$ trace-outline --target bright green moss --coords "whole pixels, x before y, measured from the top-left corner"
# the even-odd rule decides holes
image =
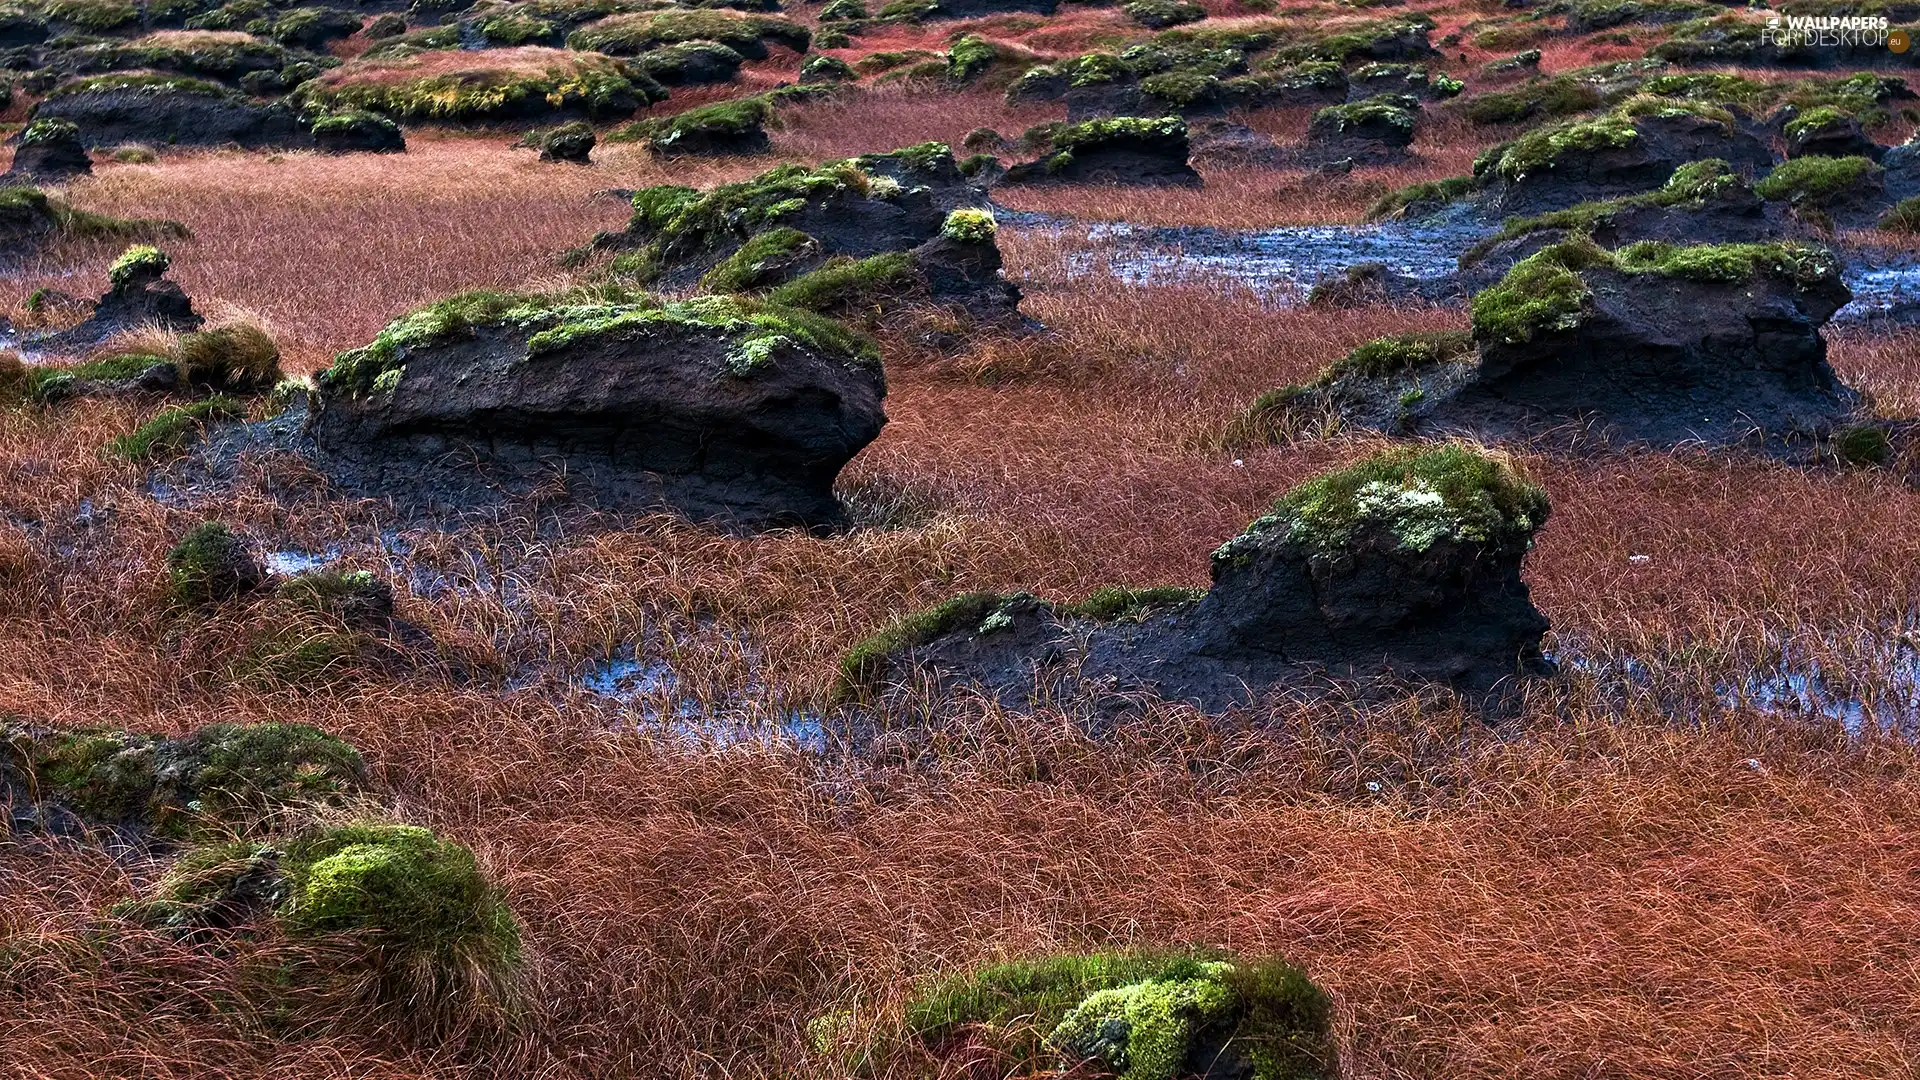
[[[1345,64],[1367,57],[1392,53],[1398,40],[1412,39],[1424,42],[1427,34],[1435,25],[1431,18],[1422,13],[1403,18],[1360,24],[1276,50],[1274,58],[1277,63],[1296,63],[1313,60],[1328,61]]]
[[[79,136],[79,126],[70,121],[58,118],[45,118],[30,123],[19,135],[19,145],[26,146],[77,140]]]
[[[730,256],[718,264],[700,280],[703,291],[718,293],[746,292],[770,286],[789,276],[797,260],[809,252],[818,250],[818,242],[804,232],[787,227],[775,227],[755,235]]]
[[[890,657],[899,652],[924,645],[941,636],[964,626],[973,626],[977,632],[984,630],[991,619],[1017,600],[1024,599],[1020,594],[1005,595],[988,592],[974,592],[961,595],[919,612],[899,619],[849,649],[842,657],[839,680],[833,696],[836,701],[855,700],[878,690]]]
[[[1136,22],[1151,29],[1160,29],[1202,21],[1207,15],[1206,9],[1188,0],[1131,0],[1121,7],[1125,14]]]
[[[1767,176],[1754,185],[1755,192],[1768,201],[1788,201],[1798,203],[1823,204],[1848,191],[1863,180],[1881,174],[1881,168],[1869,159],[1861,157],[1833,158],[1818,156],[1789,159],[1775,167]]]
[[[638,121],[610,142],[644,138],[653,149],[669,151],[691,139],[703,137],[741,137],[760,132],[764,123],[771,117],[772,109],[760,96],[723,101],[690,109],[670,117]]]
[[[1139,622],[1156,613],[1198,601],[1204,594],[1204,590],[1176,587],[1137,588],[1122,586],[1109,586],[1097,590],[1081,603],[1061,609],[1061,614],[1106,622],[1125,620]]]
[[[358,751],[343,740],[305,724],[267,723],[249,725],[219,724],[204,728],[194,736],[193,748],[198,764],[192,775],[192,804],[199,813],[221,822],[261,819],[277,807],[332,805],[365,783],[366,767]]]
[[[930,984],[907,1003],[907,1031],[928,1047],[939,1047],[962,1030],[1002,1053],[1024,1056],[1037,1051],[1049,1060],[1032,1064],[1076,1073],[1090,1068],[1128,1080],[1165,1080],[1184,1075],[1188,1057],[1203,1034],[1223,1039],[1228,1053],[1244,1057],[1254,1080],[1325,1080],[1337,1074],[1329,1030],[1329,1000],[1299,969],[1274,958],[1237,959],[1214,953],[1191,951],[1069,955],[1000,964]],[[1043,1043],[1035,1047],[1022,1033],[1037,1030]]]
[[[1418,182],[1394,190],[1376,200],[1366,211],[1365,221],[1376,221],[1403,216],[1412,208],[1446,204],[1468,197],[1481,186],[1475,177],[1465,176]]]
[[[1406,550],[1422,552],[1439,542],[1525,545],[1549,513],[1546,493],[1519,472],[1510,460],[1455,443],[1431,449],[1405,448],[1383,452],[1345,469],[1323,474],[1292,489],[1276,503],[1275,510],[1213,553],[1215,564],[1234,563],[1276,534],[1317,554],[1335,554],[1367,532],[1378,530]]]
[[[838,255],[818,269],[776,287],[766,294],[767,302],[773,305],[823,313],[853,312],[877,306],[908,288],[918,279],[914,258],[907,252],[888,252],[862,259]]]
[[[1187,133],[1186,122],[1179,117],[1170,116],[1152,118],[1130,117],[1111,117],[1068,126],[1053,137],[1053,144],[1056,150],[1070,152],[1120,140],[1153,140],[1185,137]]]
[[[1644,240],[1621,249],[1612,256],[1615,267],[1627,273],[1650,273],[1703,281],[1742,283],[1764,274],[1782,277],[1804,287],[1837,278],[1840,270],[1839,260],[1826,248],[1791,242],[1684,246]]]
[[[1607,261],[1607,255],[1585,239],[1576,239],[1547,247],[1516,264],[1497,284],[1476,294],[1471,301],[1472,330],[1476,341],[1513,344],[1530,341],[1537,334],[1570,329],[1578,325],[1591,293],[1577,271]]]
[[[222,394],[186,404],[167,406],[131,433],[116,438],[108,445],[108,452],[116,457],[135,462],[148,462],[180,452],[212,422],[242,418],[246,411],[237,401]]]
[[[114,382],[134,379],[152,366],[169,362],[166,357],[143,354],[118,354],[71,365],[36,365],[22,370],[21,394],[26,400],[39,404],[51,404],[70,396],[79,384],[89,382]]]
[[[1528,132],[1508,146],[1495,167],[1497,174],[1509,181],[1518,181],[1536,172],[1550,169],[1564,154],[1628,146],[1638,140],[1639,135],[1629,120],[1614,115],[1595,119],[1551,126]]]
[[[673,303],[615,288],[613,298],[560,294],[466,293],[444,300],[390,322],[368,346],[341,354],[317,380],[327,391],[356,397],[393,392],[403,377],[406,352],[498,325],[525,334],[528,357],[584,345],[607,337],[643,334],[659,330],[719,334],[729,339],[731,374],[744,374],[772,357],[770,350],[781,344],[806,348],[823,357],[859,366],[878,366],[878,348],[869,340],[834,321],[814,314],[741,297],[703,296]]]
[[[998,51],[992,43],[976,35],[967,35],[952,44],[948,53],[947,72],[949,78],[958,83],[970,82],[985,73],[998,56]]]
[[[108,269],[109,282],[117,289],[124,288],[146,281],[154,280],[164,275],[170,265],[170,259],[165,253],[154,247],[145,244],[127,248]]]
[[[665,91],[645,75],[609,57],[554,52],[552,62],[538,73],[519,68],[486,69],[479,58],[473,70],[406,77],[405,61],[380,61],[364,68],[350,65],[298,86],[289,101],[308,112],[372,111],[404,122],[483,123],[541,113],[578,112],[597,119],[629,116],[640,103],[665,99]]]
[[[961,208],[949,212],[943,223],[941,231],[943,236],[963,243],[982,244],[994,242],[997,231],[997,223],[991,211],[984,209]]]
[[[559,27],[553,22],[531,16],[519,11],[508,11],[478,20],[477,27],[482,37],[491,45],[511,47],[532,44],[543,44],[556,41],[560,33]]]
[[[725,69],[730,79],[745,60],[739,53],[727,46],[714,42],[692,41],[669,46],[642,53],[632,61],[633,65],[649,76],[666,83],[677,84],[688,81],[691,69]]]
[[[1377,378],[1397,375],[1447,363],[1457,363],[1470,358],[1473,353],[1471,335],[1468,331],[1433,331],[1393,335],[1365,343],[1330,365],[1319,379],[1322,384],[1346,377]]]

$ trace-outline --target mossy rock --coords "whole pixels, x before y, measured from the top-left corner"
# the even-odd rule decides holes
[[[26,790],[27,801],[60,806],[91,825],[131,829],[170,839],[257,831],[288,810],[338,804],[364,786],[367,772],[359,753],[343,741],[306,725],[270,723],[250,725],[217,724],[177,739],[98,728],[59,732],[0,724],[15,775],[8,783]]]
[[[665,99],[666,91],[641,72],[614,58],[532,47],[510,50],[489,50],[473,53],[473,68],[453,73],[430,71],[419,59],[408,57],[354,61],[300,85],[290,100],[308,111],[366,110],[400,121],[474,124],[574,115],[595,119],[619,119],[630,115],[644,104]]]
[[[1002,963],[928,984],[906,1004],[905,1025],[909,1036],[937,1055],[965,1035],[973,1044],[1013,1064],[1075,1072],[1090,1070],[1128,1080],[1167,1080],[1217,1074],[1222,1065],[1254,1080],[1325,1080],[1336,1075],[1329,1000],[1299,968],[1273,957],[1238,957],[1206,950],[1066,955]]]
[[[1407,448],[1383,452],[1350,467],[1316,476],[1292,489],[1275,504],[1274,512],[1213,553],[1215,563],[1230,563],[1266,534],[1277,534],[1320,554],[1338,553],[1365,534],[1383,536],[1403,550],[1420,553],[1441,542],[1524,548],[1550,511],[1546,493],[1504,456],[1490,455],[1462,445],[1450,444],[1431,449]]]
[[[637,56],[659,48],[695,41],[718,43],[753,61],[769,57],[768,43],[782,45],[796,52],[806,52],[811,43],[811,33],[806,27],[783,18],[735,13],[726,10],[673,10],[614,15],[575,31],[567,38],[568,49],[600,52],[616,56]]]
[[[241,597],[262,588],[266,582],[265,571],[254,554],[251,544],[221,523],[209,521],[195,527],[170,550],[167,556],[169,599],[182,606],[205,606]]]
[[[1790,159],[1777,166],[1765,177],[1754,184],[1754,191],[1764,199],[1818,207],[1827,205],[1867,186],[1876,187],[1883,172],[1880,166],[1865,157],[1840,157],[1809,156]]]
[[[326,1002],[334,1011],[319,1020],[338,1029],[352,1029],[367,1010],[376,1021],[400,1022],[420,1034],[451,1034],[499,1024],[516,1003],[525,960],[520,927],[500,890],[488,881],[470,850],[418,826],[371,822],[310,829],[270,843],[217,845],[192,851],[147,895],[116,910],[125,919],[191,941],[213,929],[230,929],[284,938],[283,967],[264,992],[289,995],[280,1010],[309,1008],[302,1000]]]
[[[1133,0],[1122,7],[1127,16],[1135,22],[1150,29],[1159,30],[1200,21],[1206,18],[1207,12],[1203,7],[1188,0]]]
[[[668,156],[754,154],[767,152],[772,147],[763,125],[772,117],[773,109],[764,98],[752,97],[700,106],[669,117],[639,121],[620,133],[620,141],[643,140],[654,153]]]

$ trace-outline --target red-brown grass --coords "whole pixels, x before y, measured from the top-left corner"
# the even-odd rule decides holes
[[[815,756],[778,741],[704,742],[674,729],[673,708],[752,720],[823,702],[842,650],[901,614],[968,589],[1021,589],[1076,600],[1109,583],[1206,585],[1209,552],[1300,479],[1376,450],[1382,441],[1348,431],[1230,453],[1213,437],[1251,401],[1382,333],[1460,325],[1459,311],[1373,307],[1336,313],[1283,307],[1224,281],[1123,287],[1082,238],[1005,230],[1007,265],[1050,334],[941,348],[890,340],[888,426],[841,479],[863,527],[838,535],[722,536],[666,518],[564,520],[529,512],[444,531],[398,523],[383,504],[340,499],[304,464],[263,458],[226,490],[156,499],[141,469],[99,452],[159,406],[134,399],[0,410],[0,714],[179,733],[215,720],[313,722],[359,745],[394,812],[473,846],[520,914],[533,964],[522,1025],[497,1044],[423,1047],[385,1033],[282,1035],[228,993],[269,951],[191,949],[104,916],[164,868],[78,841],[0,840],[0,1074],[29,1078],[845,1077],[847,1070],[806,1050],[806,1023],[831,1007],[895,1008],[920,976],[1041,950],[1189,943],[1289,955],[1333,993],[1343,1078],[1491,1080],[1904,1079],[1920,1071],[1913,979],[1920,968],[1920,802],[1912,742],[1739,704],[1744,682],[1811,659],[1881,720],[1911,715],[1905,641],[1920,588],[1920,496],[1898,476],[1689,453],[1522,459],[1555,503],[1525,572],[1566,672],[1497,728],[1427,695],[1371,708],[1293,699],[1219,719],[1161,706],[1095,739],[1058,711],[1020,717],[982,707],[926,732],[904,711],[866,754]],[[412,134],[404,158],[171,154],[154,166],[105,166],[67,191],[85,209],[185,221],[172,272],[206,309],[243,308],[271,324],[293,369],[310,370],[408,307],[458,289],[560,283],[554,255],[627,216],[597,189],[732,180],[769,162],[656,163],[637,147],[602,147],[591,170],[543,164],[494,140]],[[164,605],[166,547],[211,516],[272,547],[325,550],[394,584],[400,612],[463,663],[291,682],[236,675],[254,605],[191,617]],[[1049,194],[1061,213],[1221,225],[1344,220],[1379,184],[1459,170],[1475,134],[1436,123],[1416,146],[1424,162],[1334,185],[1276,171],[1212,172],[1198,195]],[[899,89],[786,110],[780,156],[816,160],[1032,121],[988,94],[934,95]],[[1895,416],[1919,409],[1913,334],[1832,333],[1835,368]],[[586,694],[573,676],[620,647],[671,662],[681,686],[635,704]],[[8,307],[41,284],[97,292],[111,250],[60,249],[0,282]],[[1089,33],[1116,14],[1071,7],[1055,25]],[[862,41],[931,40],[942,26]]]

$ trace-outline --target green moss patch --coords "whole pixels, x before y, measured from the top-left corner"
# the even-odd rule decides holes
[[[1578,271],[1607,261],[1607,256],[1587,240],[1555,244],[1519,262],[1495,285],[1476,294],[1470,303],[1474,339],[1484,342],[1520,343],[1530,341],[1536,334],[1577,327],[1591,293]]]
[[[1394,190],[1376,200],[1366,211],[1364,219],[1371,222],[1404,216],[1420,209],[1433,208],[1469,197],[1481,187],[1480,182],[1475,177],[1465,176],[1413,183]]]
[[[783,18],[711,9],[676,9],[664,11],[614,15],[573,32],[566,41],[569,49],[600,52],[618,56],[634,56],[663,47],[693,41],[717,42],[752,60],[767,57],[767,42],[783,45],[799,53],[808,50],[812,35],[804,26]]]
[[[171,739],[103,728],[64,732],[41,732],[0,724],[0,737],[14,764],[29,778],[35,798],[64,805],[95,825],[139,825],[167,837],[252,831],[288,809],[336,804],[365,784],[366,769],[353,747],[326,733],[304,725],[271,723],[252,725],[214,724],[184,738]]]
[[[209,423],[242,418],[246,412],[239,402],[223,395],[217,395],[194,402],[168,406],[130,433],[116,438],[107,447],[112,456],[130,461],[146,463],[179,453],[199,437]]]
[[[1587,235],[1620,213],[1639,208],[1656,207],[1684,209],[1703,207],[1707,201],[1746,186],[1746,182],[1722,159],[1707,159],[1680,166],[1660,190],[1612,199],[1593,201],[1537,215],[1507,218],[1499,230],[1469,247],[1460,258],[1461,266],[1471,266],[1497,246],[1510,240],[1542,231],[1555,229],[1578,235]]]
[[[834,694],[835,700],[853,700],[877,690],[886,670],[888,658],[901,651],[921,646],[959,627],[971,625],[979,629],[1011,603],[1022,598],[1020,594],[1005,595],[988,592],[974,592],[961,595],[909,616],[896,620],[847,651],[841,659],[839,681]]]
[[[392,393],[404,379],[406,351],[469,335],[485,327],[504,327],[525,335],[527,357],[590,343],[607,337],[640,335],[660,331],[723,335],[729,343],[728,374],[749,375],[783,346],[804,347],[825,358],[862,366],[878,366],[878,348],[869,340],[834,321],[815,314],[741,297],[706,296],[671,302],[617,289],[599,295],[480,292],[461,294],[417,310],[389,323],[369,345],[340,354],[316,380],[326,390],[355,397]]]
[[[1462,362],[1473,355],[1471,335],[1468,331],[1431,331],[1388,336],[1363,344],[1329,366],[1320,378],[1321,385],[1346,377],[1378,378],[1399,375],[1442,364]]]
[[[1861,157],[1831,158],[1816,155],[1786,160],[1754,185],[1755,192],[1767,200],[1822,205],[1844,194],[1863,181],[1881,174],[1883,170],[1871,160]]]
[[[654,150],[670,152],[680,145],[695,139],[716,137],[739,138],[759,133],[772,115],[771,105],[760,96],[719,102],[694,108],[669,117],[641,120],[609,137],[609,142],[644,141]]]
[[[417,58],[358,60],[300,85],[290,99],[304,110],[317,112],[372,111],[403,122],[480,123],[574,111],[596,119],[629,116],[640,104],[665,99],[665,91],[642,73],[613,58],[530,48],[506,51],[511,54],[495,67],[486,51],[471,54],[473,66],[459,71],[437,71]]]
[[[1138,588],[1122,586],[1108,586],[1095,591],[1084,601],[1061,609],[1062,614],[1105,622],[1124,621],[1143,621],[1153,614],[1195,602],[1205,595],[1205,590],[1176,587],[1160,587]]]
[[[1320,475],[1292,489],[1276,503],[1273,513],[1257,521],[1214,553],[1215,564],[1235,562],[1276,533],[1314,553],[1334,554],[1367,533],[1378,532],[1406,551],[1424,551],[1438,542],[1525,545],[1549,513],[1547,494],[1527,479],[1509,459],[1453,443],[1432,449],[1404,448],[1383,452],[1348,468]]]
[[[1204,951],[1073,954],[1000,964],[930,984],[906,1004],[907,1033],[935,1052],[964,1035],[1017,1062],[1073,1073],[1091,1071],[1128,1080],[1172,1080],[1190,1073],[1189,1059],[1219,1048],[1244,1060],[1254,1080],[1325,1080],[1336,1075],[1327,998],[1299,969],[1276,958],[1236,958]]]

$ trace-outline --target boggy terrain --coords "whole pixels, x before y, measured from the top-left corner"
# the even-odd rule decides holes
[[[1920,343],[1907,286],[1920,218],[1913,55],[1873,41],[1803,44],[1764,33],[1772,15],[1917,14],[1899,6],[1411,0],[1407,3],[549,0],[334,4],[0,0],[0,794],[0,1074],[23,1077],[574,1077],[1907,1078],[1920,1071],[1916,727],[1920,727]]]

